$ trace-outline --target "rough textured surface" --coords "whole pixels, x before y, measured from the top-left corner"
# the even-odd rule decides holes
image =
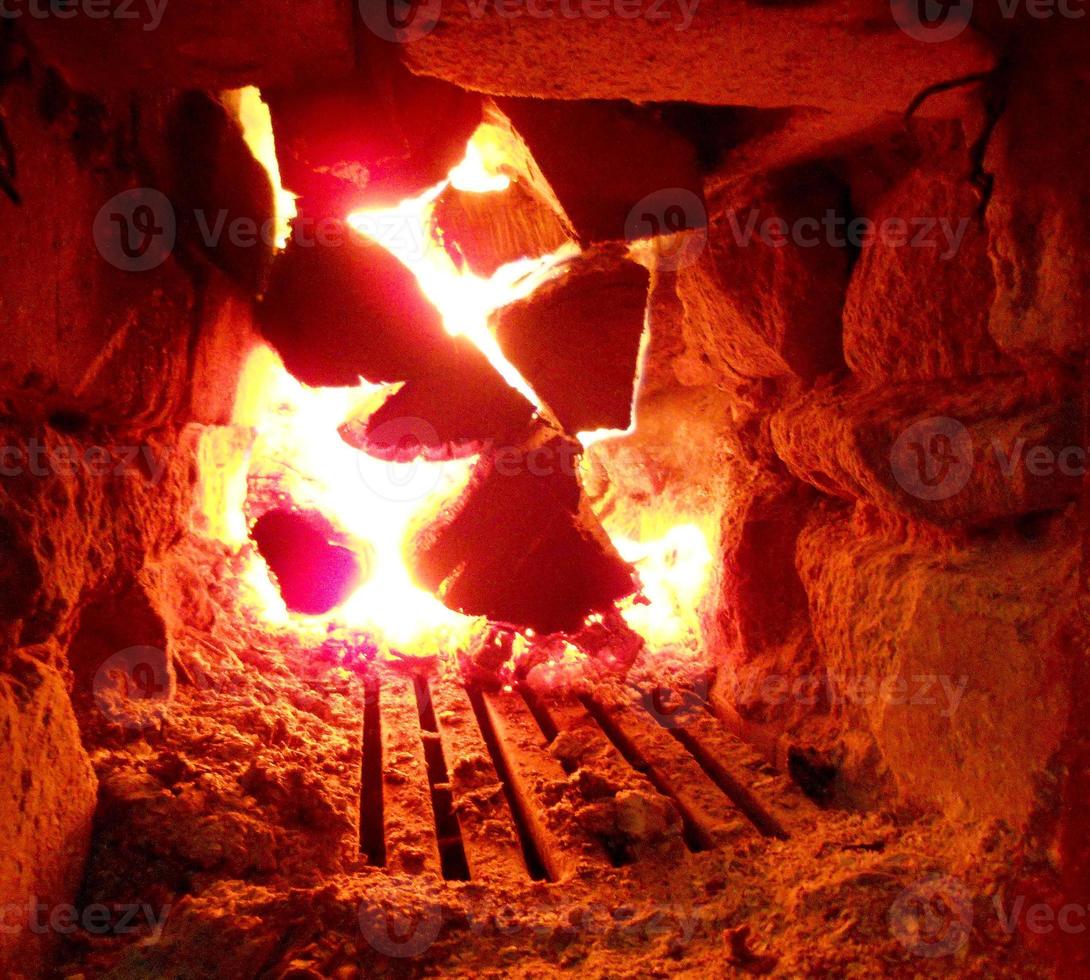
[[[855,375],[877,379],[947,378],[998,373],[1011,367],[995,345],[987,329],[995,288],[988,253],[988,234],[980,215],[979,195],[968,181],[969,156],[965,146],[956,146],[942,155],[942,148],[924,145],[923,153],[928,157],[867,210],[880,232],[864,244],[853,272],[843,311],[845,360]]]
[[[990,251],[997,287],[988,326],[999,348],[1031,363],[1052,357],[1063,359],[1077,357],[1085,342],[1080,326],[1090,314],[1087,259],[1090,236],[1090,179],[1078,162],[1077,138],[1090,122],[1090,71],[1084,62],[1088,33],[1065,24],[1066,30],[1053,30],[1028,52],[1014,69],[1006,104],[989,145],[985,166],[994,176],[994,189],[988,208]]]
[[[953,390],[941,383],[890,385],[878,390],[854,383],[815,389],[785,405],[772,419],[771,429],[776,451],[795,475],[830,495],[872,501],[884,508],[919,515],[932,521],[980,523],[1062,506],[1077,496],[1081,485],[1078,458],[1064,453],[1079,444],[1080,412],[1077,401],[1059,387],[1047,389],[1047,378],[1039,385],[1020,376],[963,383]]]
[[[169,190],[177,161],[162,139],[173,102],[146,97],[105,105],[74,92],[17,46],[6,47],[7,56],[18,68],[18,79],[0,89],[7,134],[18,150],[16,183],[22,202],[19,206],[0,194],[0,221],[6,229],[0,244],[0,312],[11,340],[0,355],[0,398],[18,399],[17,417],[58,411],[90,415],[115,423],[152,427],[182,420],[222,423],[229,415],[233,386],[212,383],[238,370],[250,332],[248,304],[208,267],[193,269],[176,250],[155,268],[128,272],[112,239],[95,238],[96,218],[117,195],[140,185]],[[144,162],[152,171],[141,170],[127,147],[144,137]],[[233,315],[228,322],[223,314],[230,305]]]
[[[417,577],[451,608],[541,632],[577,631],[590,613],[611,609],[613,601],[634,591],[629,567],[621,560],[588,507],[577,478],[578,444],[542,430],[522,447],[500,447],[480,460],[464,493],[424,528],[412,544],[412,566]]]
[[[812,502],[812,492],[795,479],[756,470],[748,481],[743,478],[743,467],[737,466],[732,470],[731,491],[733,501],[725,516],[721,546],[723,562],[723,592],[720,609],[732,648],[745,660],[792,640],[807,624],[806,596],[795,563],[796,541]]]
[[[937,805],[954,819],[1000,818],[1014,827],[1026,827],[1034,811],[1050,799],[1054,760],[1066,725],[1071,673],[1060,635],[1077,587],[1070,521],[1059,518],[946,546],[924,539],[911,540],[851,518],[807,527],[798,542],[798,566],[809,598],[814,634],[826,658],[825,665],[839,698],[832,711],[858,717],[848,725],[872,731],[882,761],[906,799]],[[842,762],[844,777],[864,787],[874,781],[856,747]]]
[[[265,86],[289,84],[303,79],[348,73],[354,62],[352,24],[348,10],[334,0],[321,0],[302,11],[295,4],[273,4],[249,0],[226,10],[214,0],[201,0],[184,4],[116,4],[125,16],[102,17],[102,7],[72,6],[65,16],[22,18],[33,41],[52,62],[62,66],[75,84],[87,91],[196,88],[217,90],[251,84]]]
[[[612,251],[586,254],[566,265],[562,273],[527,298],[496,313],[493,327],[502,350],[569,434],[603,428],[626,429],[630,425],[641,341],[644,331],[649,275],[645,268]]]
[[[889,3],[873,0],[862,3],[839,0],[802,4],[755,4],[734,0],[699,5],[687,15],[676,5],[628,7],[624,16],[611,16],[613,7],[590,6],[583,17],[547,16],[504,16],[503,7],[459,1],[443,4],[438,28],[407,46],[412,67],[485,92],[554,98],[628,99],[639,102],[672,100],[761,107],[810,105],[863,114],[901,111],[927,85],[987,68],[992,61],[983,44],[971,31],[945,43],[922,43],[897,27]],[[563,50],[565,70],[560,72],[547,52]],[[829,65],[852,65],[852,71],[830,70]]]
[[[465,660],[514,682],[573,683],[592,701],[626,685],[657,718],[655,745],[688,754],[689,773],[719,771],[679,730],[661,679],[682,679],[692,709],[751,738],[827,810],[784,839],[683,854],[666,808],[642,786],[611,784],[568,739],[554,753],[574,769],[530,787],[550,828],[642,850],[631,866],[588,865],[565,883],[448,882],[418,873],[433,823],[422,783],[384,871],[363,866],[359,853],[361,745],[372,637],[272,623],[274,604],[251,590],[251,545],[234,552],[188,535],[198,443],[243,458],[253,434],[182,426],[229,420],[238,365],[249,342],[250,300],[196,249],[180,248],[150,272],[126,272],[102,258],[91,229],[103,203],[132,186],[166,187],[179,162],[165,139],[178,90],[259,80],[275,87],[335,83],[354,70],[349,9],[211,11],[192,3],[130,50],[131,26],[101,23],[110,45],[58,18],[30,27],[64,70],[50,73],[5,46],[0,74],[4,128],[0,312],[11,332],[1,372],[4,449],[138,449],[120,473],[26,472],[0,480],[0,690],[8,691],[28,658],[72,682],[75,713],[103,789],[81,903],[143,901],[169,921],[131,936],[72,935],[64,975],[210,973],[293,977],[576,970],[592,975],[1044,975],[1058,936],[1001,920],[1021,899],[1086,905],[1086,655],[1085,584],[1072,581],[1086,543],[1075,472],[1031,473],[1031,451],[1086,447],[1080,418],[1086,182],[1080,167],[1086,42],[1068,22],[1014,35],[996,76],[928,97],[906,123],[899,114],[925,86],[991,65],[971,30],[945,44],[925,44],[892,26],[888,4],[829,2],[701,5],[688,31],[644,18],[509,18],[445,3],[440,28],[403,50],[416,67],[508,95],[632,99],[695,153],[668,162],[705,180],[717,222],[697,263],[674,272],[668,240],[638,249],[654,273],[645,377],[633,436],[591,446],[577,476],[537,480],[537,495],[487,457],[480,494],[447,513],[433,577],[462,605],[554,628],[601,604],[602,618],[575,637],[513,639]],[[980,212],[952,267],[891,249],[722,247],[726,208],[764,207],[766,217],[893,216],[909,203],[959,219]],[[587,565],[624,592],[630,571],[609,548],[598,521],[641,546],[679,528],[701,537],[717,558],[678,643],[655,646],[618,621]],[[333,366],[388,305],[349,302],[362,279],[357,266],[330,289],[328,254],[302,279],[289,318],[309,319]],[[919,955],[940,908],[925,883],[951,874],[974,919],[947,956]],[[426,408],[450,360],[389,341],[381,359],[430,386],[404,396]],[[918,430],[892,458],[901,435],[938,414],[963,423],[974,454],[965,484],[939,500],[918,495],[958,471],[959,431]],[[412,726],[426,716],[408,690],[391,741],[399,759],[434,754],[436,739]],[[92,99],[61,80],[98,87],[106,79],[124,92]],[[50,871],[31,843],[15,856],[37,876]],[[783,778],[750,763],[744,787]],[[995,445],[1022,454],[1008,475],[994,456]],[[449,669],[458,651],[443,651],[422,669]],[[390,938],[421,936],[417,960]],[[400,927],[417,910],[435,934]],[[666,104],[684,98],[730,104],[703,109]],[[561,123],[588,108],[550,104]],[[486,760],[448,758],[448,774]],[[612,659],[579,658],[596,641]],[[666,537],[662,565],[682,557]],[[135,645],[148,653],[106,664]]]
[[[830,173],[810,168],[784,172],[725,194],[709,203],[712,211],[707,244],[696,263],[683,267],[678,274],[678,290],[686,309],[686,329],[690,344],[705,353],[717,369],[751,378],[797,376],[808,380],[842,365],[840,312],[848,279],[849,251],[820,238],[814,246],[787,231],[801,222],[818,222],[830,210],[843,215],[847,192]]]
[[[83,746],[65,685],[55,669],[21,656],[0,678],[0,820],[4,828],[5,843],[0,856],[0,906],[5,910],[4,927],[0,932],[0,968],[8,975],[43,976],[60,938],[56,932],[40,928],[40,913],[30,911],[29,902],[40,902],[50,913],[58,904],[74,902],[90,844],[92,819],[95,811],[97,781]]]
[[[577,239],[584,244],[615,241],[631,241],[662,233],[663,227],[671,227],[662,212],[681,201],[676,230],[702,228],[706,222],[702,181],[695,147],[650,110],[627,103],[582,100],[577,102],[500,98],[496,104],[528,149],[536,171],[546,184],[548,197],[556,202]],[[668,204],[658,203],[657,194],[668,194]]]
[[[535,258],[555,251],[569,240],[560,219],[546,203],[528,191],[522,181],[514,181],[505,192],[482,194],[450,187],[436,201],[433,213],[433,232],[441,241],[451,257],[477,275],[488,279],[501,265],[524,258]]]
[[[178,217],[179,240],[204,251],[215,265],[224,271],[250,296],[257,296],[265,286],[274,248],[273,217],[274,210],[273,189],[263,167],[255,160],[245,142],[240,127],[219,102],[201,93],[188,93],[179,98],[169,122],[168,139],[174,163],[172,200]]]

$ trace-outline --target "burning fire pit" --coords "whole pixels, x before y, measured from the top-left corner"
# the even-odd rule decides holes
[[[0,811],[10,841],[0,859],[0,969],[14,977],[251,977],[305,980],[395,976],[1086,976],[1090,865],[1086,844],[1086,442],[1087,174],[1087,35],[1077,16],[901,4],[857,11],[836,3],[628,7],[412,3],[191,4],[126,15],[120,4],[0,8],[0,305],[9,339],[0,366]]]

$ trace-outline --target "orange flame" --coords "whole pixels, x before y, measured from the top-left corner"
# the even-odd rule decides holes
[[[311,389],[291,377],[274,351],[260,346],[248,360],[239,387],[234,423],[252,430],[254,439],[249,457],[238,461],[249,480],[226,479],[229,491],[208,497],[216,514],[205,514],[210,532],[235,549],[245,545],[245,495],[265,477],[299,506],[317,509],[338,525],[371,565],[366,580],[342,606],[322,618],[289,614],[270,578],[265,562],[253,551],[241,584],[267,621],[320,636],[332,625],[355,629],[403,654],[426,655],[466,645],[482,621],[453,612],[413,582],[403,555],[410,529],[464,487],[475,459],[443,463],[387,463],[346,445],[336,430],[348,418],[376,408],[398,387],[362,384],[356,389]],[[359,211],[347,216],[350,226],[382,244],[415,274],[424,292],[441,313],[448,332],[469,337],[507,381],[541,409],[541,401],[501,351],[487,325],[491,312],[531,293],[556,272],[557,265],[577,250],[571,245],[540,259],[524,259],[501,268],[488,280],[459,269],[429,231],[430,210],[447,181],[392,209]],[[696,524],[678,523],[642,540],[613,535],[621,555],[638,566],[645,596],[622,605],[622,616],[654,646],[701,642],[697,608],[707,588],[712,560],[707,538]],[[484,126],[468,144],[466,158],[448,176],[457,187],[485,194],[505,189],[509,179],[496,171],[497,150]],[[246,135],[278,188],[280,183],[274,155],[270,157],[271,129],[253,101],[257,90],[248,90],[241,119],[255,128]],[[587,445],[627,434],[605,431],[580,435]],[[277,198],[279,208],[294,209],[294,199],[280,188]],[[287,222],[287,209],[277,219]]]

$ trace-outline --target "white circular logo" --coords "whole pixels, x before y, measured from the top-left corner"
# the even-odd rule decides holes
[[[625,223],[625,240],[655,239],[657,268],[667,271],[675,271],[693,264],[704,250],[708,237],[706,208],[698,195],[688,189],[675,187],[659,190],[644,197],[630,210]]]
[[[973,0],[891,0],[891,12],[899,28],[915,40],[931,43],[947,41],[959,36],[969,24],[973,9]]]
[[[370,946],[382,955],[398,958],[409,958],[422,955],[435,943],[443,924],[442,909],[438,903],[431,902],[418,909],[376,907],[365,903],[360,906],[359,919],[363,936]]]
[[[150,271],[165,262],[175,246],[177,229],[174,209],[167,197],[157,190],[142,187],[128,190],[110,199],[99,211],[93,224],[93,236],[98,251],[106,261],[122,271],[133,272]]]
[[[947,499],[963,489],[971,476],[974,456],[971,436],[961,423],[949,417],[937,416],[917,421],[902,432],[891,449],[890,462],[895,479],[906,492],[921,500],[934,501]]]
[[[890,908],[889,921],[891,933],[912,954],[923,957],[935,958],[954,954],[964,946],[968,940],[973,921],[973,909],[970,895],[957,879],[946,877],[936,877],[915,884],[901,893]]]
[[[166,653],[157,647],[134,646],[115,653],[100,666],[93,681],[94,696],[99,709],[109,722],[136,729],[154,726],[165,718],[172,696]]]
[[[702,708],[702,704],[708,701],[710,692],[707,679],[701,675],[687,688],[675,688],[665,684],[653,686],[639,692],[640,703],[653,717],[660,726],[668,729],[684,727],[687,718],[695,708]]]
[[[391,460],[381,460],[361,450],[357,462],[363,481],[369,490],[381,499],[397,503],[407,503],[422,500],[431,494],[440,483],[443,473],[443,464],[423,459],[424,447],[438,445],[438,434],[431,424],[421,418],[399,418],[384,422],[368,434],[369,441],[388,448]]]
[[[359,8],[363,21],[374,34],[387,41],[404,44],[411,43],[431,33],[437,26],[442,8],[442,0],[359,0]]]

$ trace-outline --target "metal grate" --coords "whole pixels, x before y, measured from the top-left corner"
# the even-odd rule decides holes
[[[555,694],[544,697],[527,690],[468,690],[437,678],[375,671],[366,679],[360,809],[360,847],[369,864],[416,873],[430,871],[446,880],[510,879],[564,881],[581,866],[624,865],[639,860],[639,849],[620,835],[589,831],[577,817],[589,775],[603,785],[636,790],[668,802],[680,818],[684,844],[691,853],[788,836],[790,822],[813,807],[790,781],[769,768],[751,749],[724,731],[705,703],[686,713],[664,716],[636,696],[628,705],[608,705],[594,698]]]

